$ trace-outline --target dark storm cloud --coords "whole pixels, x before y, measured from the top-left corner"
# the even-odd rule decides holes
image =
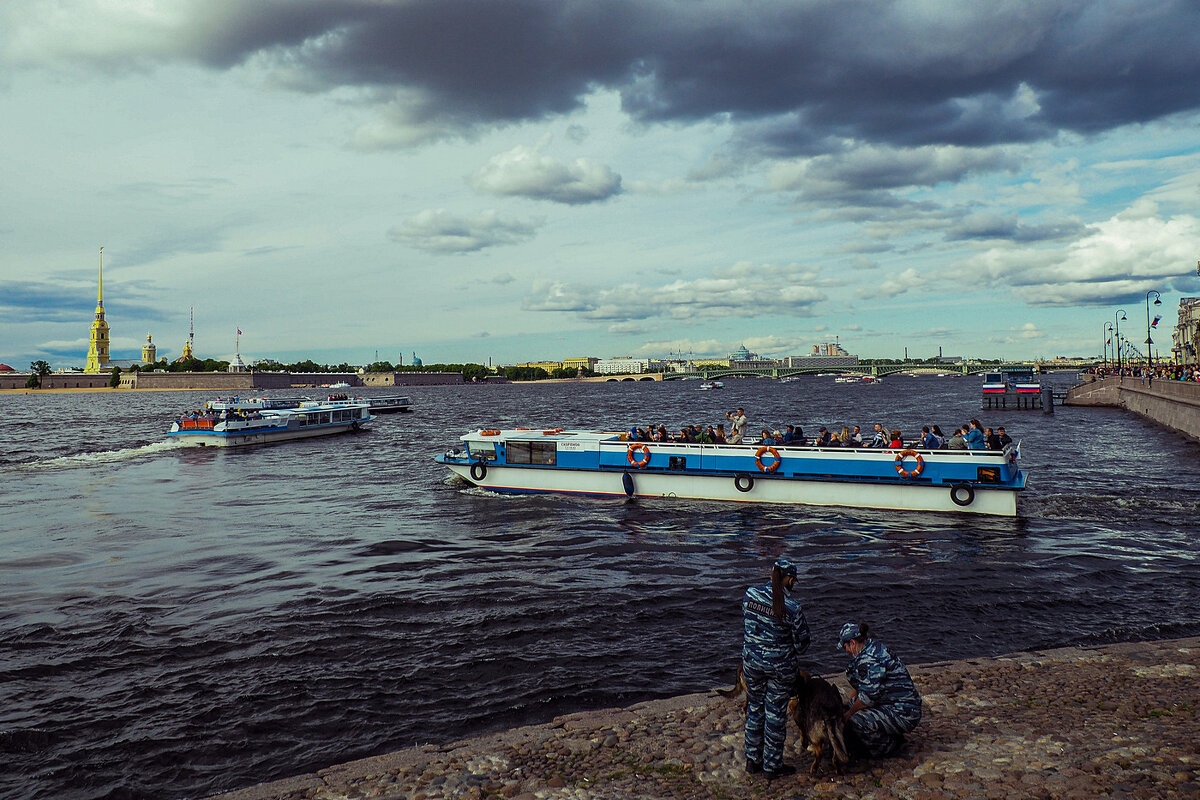
[[[217,64],[233,61],[239,46],[244,53],[273,47],[308,72],[315,84],[393,86],[422,89],[452,113],[485,121],[511,121],[571,110],[594,85],[621,89],[626,110],[641,121],[703,119],[726,113],[748,119],[797,114],[790,139],[785,129],[773,132],[775,146],[798,146],[830,134],[908,145],[932,142],[975,145],[1040,138],[1054,129],[1096,130],[1196,107],[1200,93],[1200,7],[1191,2],[1081,2],[988,4],[811,2],[802,4],[700,3],[687,6],[634,0],[604,2],[433,0],[391,4],[338,2],[254,5],[207,56]]]
[[[370,90],[383,101],[401,103],[398,124],[430,124],[442,135],[570,112],[598,87],[620,91],[626,113],[643,123],[727,119],[746,124],[740,143],[776,156],[827,152],[839,138],[905,147],[929,144],[980,146],[1043,139],[1059,131],[1094,132],[1200,107],[1200,5],[1192,0],[1030,0],[977,4],[919,0],[772,2],[712,0],[683,4],[661,0],[418,0],[403,2],[352,0],[257,1],[223,4],[196,3],[196,18],[168,45],[147,41],[143,58],[183,57],[223,69],[257,57],[297,87],[319,92],[342,86]]]

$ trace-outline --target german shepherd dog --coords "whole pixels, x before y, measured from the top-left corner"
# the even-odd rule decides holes
[[[809,772],[811,776],[816,776],[826,743],[831,749],[831,760],[836,774],[843,774],[850,761],[845,741],[842,697],[837,687],[825,680],[800,671],[795,682],[795,697],[789,704],[789,715],[794,719],[801,734],[801,746],[813,754],[814,758]]]
[[[794,685],[793,696],[788,705],[788,716],[794,720],[801,735],[800,747],[809,751],[814,757],[809,773],[815,777],[827,743],[831,750],[831,758],[835,772],[843,774],[850,761],[845,741],[842,696],[836,686],[821,678],[812,676],[802,670],[798,674]],[[732,687],[715,689],[719,695],[729,697],[735,697],[743,693],[743,712],[748,704],[743,668],[739,663],[735,683]]]

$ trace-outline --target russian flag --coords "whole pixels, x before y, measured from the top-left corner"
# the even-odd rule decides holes
[[[1151,328],[1156,328],[1158,323],[1162,319],[1161,315],[1156,315],[1153,320],[1151,324]]]
[[[242,331],[239,329],[237,329],[237,333],[238,335],[242,335]]]

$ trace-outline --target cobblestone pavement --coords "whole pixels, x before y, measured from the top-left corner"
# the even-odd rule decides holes
[[[897,758],[855,762],[847,774],[837,777],[827,759],[814,779],[806,773],[812,757],[794,750],[795,727],[789,729],[788,762],[799,767],[798,774],[771,780],[744,773],[741,746],[743,717],[741,700],[709,692],[560,717],[551,722],[438,746],[422,746],[220,795],[220,800],[346,800],[362,798],[512,798],[516,800],[606,800],[613,798],[704,800],[793,797],[928,800],[944,798],[1063,798],[1200,798],[1200,638],[1035,652],[915,666],[910,670],[925,699],[924,718]],[[843,676],[834,679],[846,695]]]

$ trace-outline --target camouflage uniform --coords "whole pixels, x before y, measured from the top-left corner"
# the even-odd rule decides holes
[[[783,753],[786,737],[786,712],[799,666],[797,657],[809,648],[810,632],[799,602],[786,596],[783,620],[777,622],[772,613],[772,588],[769,583],[762,587],[750,587],[743,598],[744,626],[743,673],[746,682],[747,696],[745,735],[745,755],[748,762],[761,765],[768,772],[778,771],[783,765]],[[793,578],[795,568],[789,565]]]
[[[854,714],[849,721],[850,730],[874,758],[893,754],[905,740],[903,734],[914,729],[921,719],[921,697],[914,684],[905,665],[878,640],[869,638],[857,656],[853,656],[846,672],[847,679],[867,708]]]

